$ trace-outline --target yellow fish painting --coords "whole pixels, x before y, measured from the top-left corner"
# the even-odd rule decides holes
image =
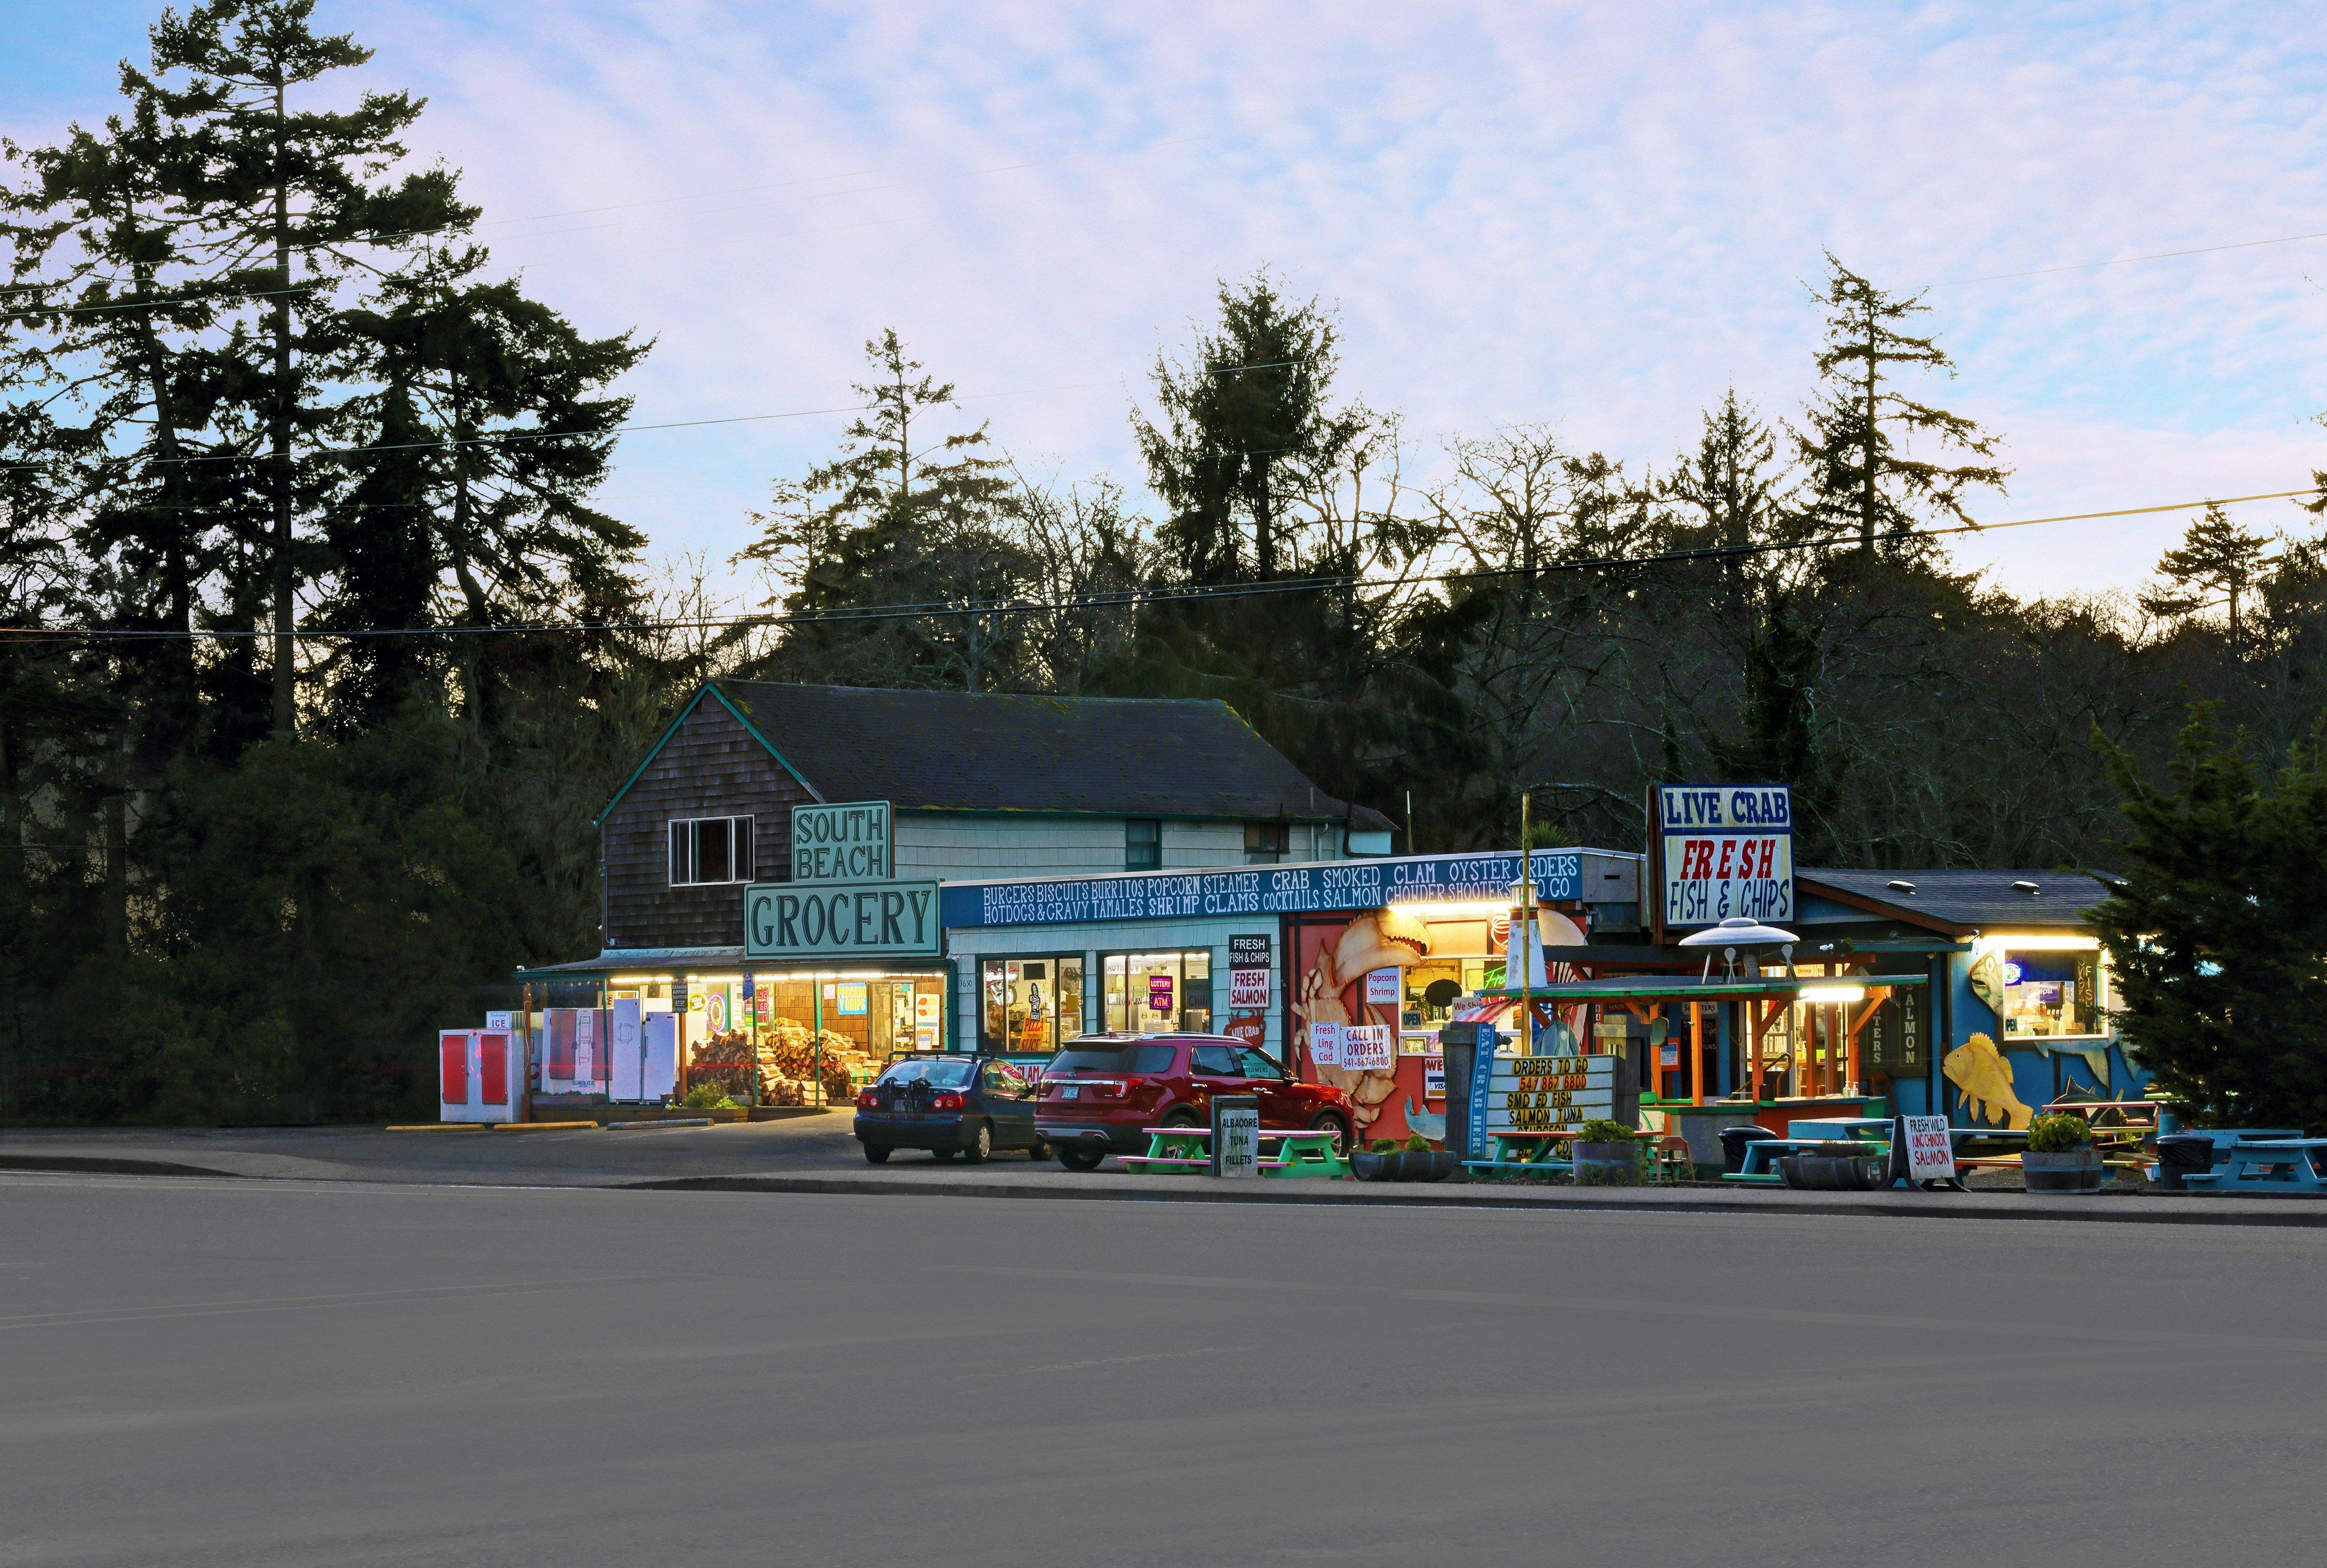
[[[2032,1118],[2032,1109],[2015,1098],[2011,1068],[1988,1034],[1976,1032],[1942,1059],[1946,1078],[1958,1087],[1970,1114],[1984,1116],[1990,1125],[2002,1123],[2014,1129],[2026,1129]]]

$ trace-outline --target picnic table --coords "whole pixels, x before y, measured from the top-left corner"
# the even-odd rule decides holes
[[[1464,1160],[1464,1169],[1495,1176],[1573,1172],[1573,1157],[1565,1146],[1578,1136],[1574,1130],[1505,1131],[1494,1133],[1492,1157],[1482,1161]],[[1630,1135],[1636,1141],[1654,1141],[1659,1134],[1636,1131]]]
[[[1349,1162],[1334,1149],[1335,1134],[1330,1130],[1263,1129],[1257,1134],[1262,1156],[1257,1166],[1261,1176],[1278,1178],[1335,1177],[1349,1175]],[[1152,1126],[1146,1129],[1150,1142],[1145,1154],[1121,1156],[1122,1164],[1138,1172],[1173,1174],[1207,1173],[1211,1170],[1210,1126]]]
[[[2326,1157],[2313,1152],[2327,1151],[2327,1139],[2251,1134],[2234,1138],[2225,1149],[2217,1142],[2217,1162],[2208,1172],[2184,1172],[2182,1181],[2192,1190],[2252,1196],[2275,1196],[2327,1192],[2327,1180],[2322,1180],[2318,1166]]]

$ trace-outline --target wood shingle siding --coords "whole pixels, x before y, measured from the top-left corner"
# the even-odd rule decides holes
[[[741,940],[743,885],[670,886],[668,822],[678,818],[751,815],[756,882],[789,881],[791,807],[814,798],[775,761],[718,701],[699,702],[615,805],[602,824],[606,916],[604,946],[610,948],[731,946]]]

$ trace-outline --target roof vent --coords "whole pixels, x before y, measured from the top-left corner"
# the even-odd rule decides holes
[[[1894,879],[1888,882],[1886,885],[1889,890],[1911,894],[1916,891],[1916,885],[1913,882],[1902,879]]]
[[[2033,896],[2040,892],[2040,886],[2036,882],[2025,880],[2018,880],[2010,884],[2013,891]]]

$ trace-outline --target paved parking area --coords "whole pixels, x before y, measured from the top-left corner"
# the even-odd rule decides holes
[[[0,1561],[13,1564],[830,1563],[1612,1562],[1721,1563],[2312,1561],[2327,1518],[2315,1475],[2327,1374],[2327,1242],[2306,1231],[1816,1218],[1056,1202],[19,1175],[0,1177]]]

